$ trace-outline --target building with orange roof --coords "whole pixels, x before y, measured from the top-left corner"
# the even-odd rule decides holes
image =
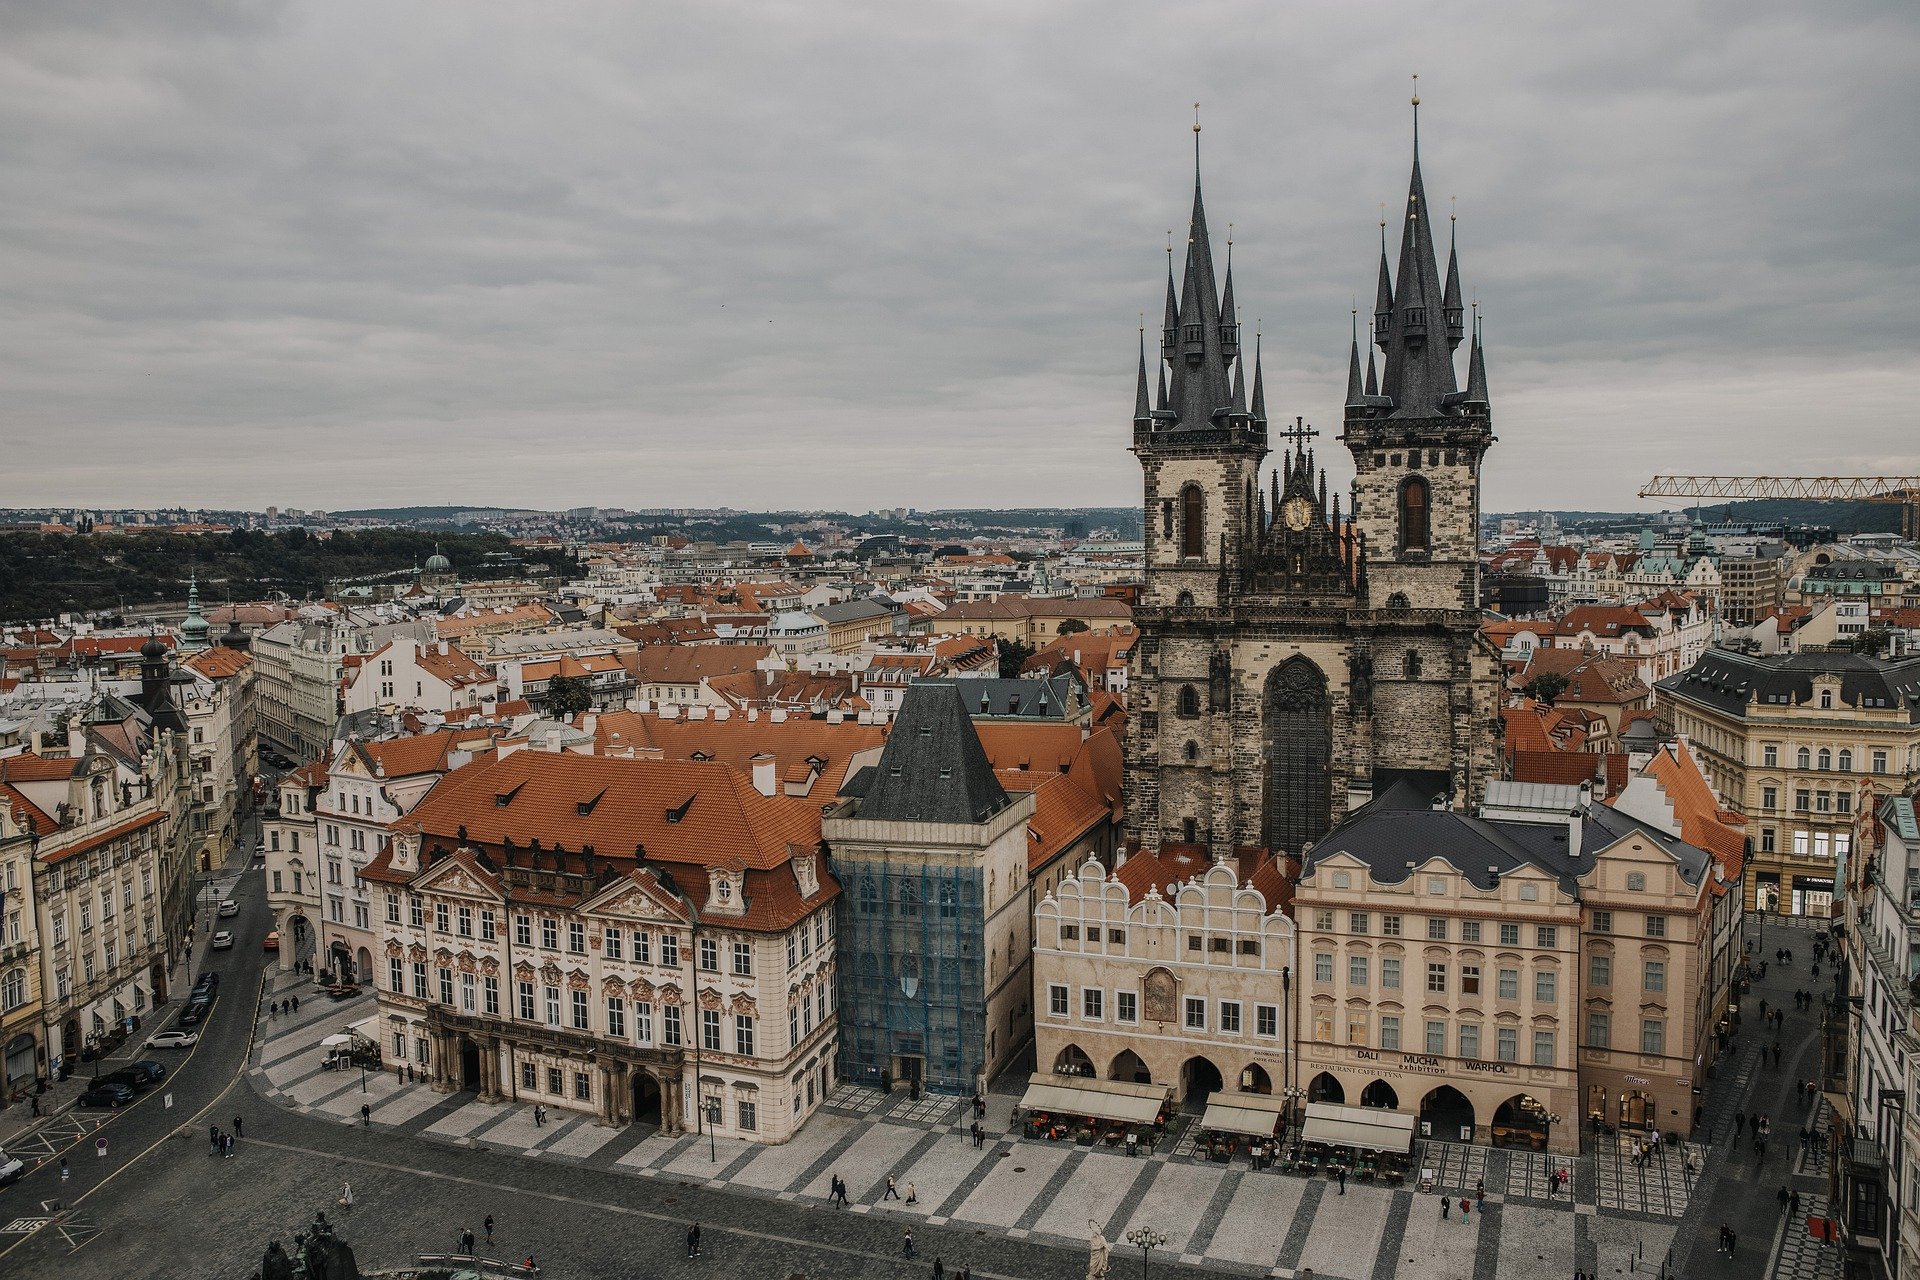
[[[1023,665],[1023,672],[1052,672],[1064,661],[1078,668],[1090,689],[1110,691],[1124,705],[1133,653],[1139,637],[1138,629],[1129,625],[1075,632],[1058,637],[1039,648]]]
[[[1042,899],[1035,911],[1036,1065],[1040,1071],[1085,1076],[1085,1088],[1109,1081],[1165,1086],[1187,1108],[1208,1107],[1201,1124],[1215,1130],[1271,1139],[1281,1128],[1294,1034],[1282,975],[1297,971],[1294,923],[1285,909],[1288,896],[1283,866],[1263,850],[1244,850],[1235,858],[1214,861],[1201,846],[1166,842],[1156,851],[1135,851],[1115,871],[1088,857]]]
[[[346,655],[341,706],[346,715],[382,708],[407,708],[443,712],[480,706],[483,701],[500,698],[503,688],[496,674],[445,638],[428,644],[397,637],[369,654]]]
[[[521,751],[452,771],[393,831],[393,839],[365,871],[381,902],[378,980],[383,1049],[424,1068],[436,1090],[478,1089],[485,1099],[516,1098],[592,1115],[601,1123],[646,1122],[672,1135],[712,1123],[715,1134],[752,1141],[784,1143],[823,1101],[835,1075],[834,904],[839,888],[820,849],[820,806],[761,789],[748,773],[723,762],[611,758]]]
[[[620,659],[631,675],[633,698],[657,707],[730,706],[728,699],[710,687],[712,679],[755,671],[773,653],[769,645],[723,645],[659,643],[648,645]]]

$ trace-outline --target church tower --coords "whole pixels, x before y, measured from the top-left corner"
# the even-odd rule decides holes
[[[1467,334],[1456,254],[1440,280],[1420,169],[1416,126],[1414,161],[1397,278],[1387,265],[1384,230],[1375,329],[1384,375],[1370,350],[1362,373],[1357,315],[1352,324],[1344,434],[1357,474],[1345,512],[1310,444],[1320,434],[1298,417],[1285,430],[1277,465],[1262,479],[1270,432],[1257,343],[1248,402],[1229,260],[1224,288],[1217,293],[1197,170],[1184,272],[1177,288],[1170,262],[1159,358],[1150,368],[1143,339],[1136,379],[1133,450],[1143,466],[1146,564],[1128,722],[1128,837],[1150,850],[1169,843],[1202,846],[1217,860],[1252,846],[1298,856],[1352,808],[1384,794],[1469,805],[1499,768],[1498,657],[1479,637],[1477,540],[1479,464],[1492,441],[1483,356],[1476,324],[1464,392],[1452,362]]]

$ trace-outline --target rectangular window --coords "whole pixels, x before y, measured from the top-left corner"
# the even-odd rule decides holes
[[[437,982],[439,994],[439,1002],[446,1005],[452,1005],[454,1000],[453,985],[453,971],[446,967],[439,967],[437,971]]]
[[[587,992],[576,990],[570,992],[571,1024],[575,1030],[590,1030],[590,1023]]]
[[[624,960],[624,937],[621,928],[608,926],[603,932],[603,953],[606,959],[612,961]]]
[[[699,968],[706,972],[719,972],[719,953],[717,941],[710,938],[700,938],[699,943]]]
[[[661,1010],[662,1034],[662,1044],[671,1047],[682,1045],[682,1023],[680,1006],[663,1005]]]
[[[1479,995],[1481,990],[1481,971],[1479,965],[1461,965],[1461,993],[1467,995]]]
[[[1400,1050],[1400,1017],[1392,1015],[1382,1015],[1380,1019],[1380,1047],[1385,1050]]]
[[[1184,1001],[1185,1019],[1185,1027],[1190,1030],[1204,1031],[1206,1027],[1206,1002],[1203,998],[1186,997]]]
[[[1665,938],[1667,934],[1667,918],[1663,916],[1649,915],[1646,919],[1646,936],[1650,938]]]
[[[732,948],[732,971],[735,976],[751,976],[753,971],[752,964],[752,943],[743,941],[735,941]]]
[[[1331,953],[1316,953],[1314,959],[1315,971],[1314,975],[1317,982],[1331,982],[1333,978],[1333,957]]]
[[[1884,774],[1888,772],[1888,752],[1883,749],[1876,749],[1871,752],[1872,772],[1876,774]]]
[[[1811,806],[1811,788],[1797,788],[1795,792],[1795,810],[1803,812],[1810,810]]]
[[[1664,1055],[1664,1021],[1659,1019],[1644,1019],[1642,1025],[1642,1038],[1641,1053],[1649,1055]]]
[[[1497,971],[1497,997],[1502,1000],[1517,1000],[1519,996],[1519,969],[1502,968]]]
[[[1444,993],[1447,989],[1447,965],[1443,962],[1430,962],[1427,966],[1427,973],[1426,990],[1430,993]]]
[[[1552,1004],[1557,997],[1557,972],[1552,970],[1541,970],[1536,973],[1535,1003]]]
[[[573,1075],[575,1099],[581,1101],[591,1101],[591,1089],[589,1073],[575,1071]]]
[[[1770,827],[1762,827],[1760,846],[1762,852],[1772,853],[1777,851],[1777,839],[1776,828]]]
[[[1402,936],[1402,917],[1398,915],[1382,915],[1382,936],[1397,937]]]
[[[1396,957],[1382,957],[1380,967],[1382,989],[1399,989],[1401,985],[1401,971],[1402,961]]]
[[[1350,917],[1350,932],[1357,935],[1367,935],[1370,930],[1370,913],[1364,912],[1351,912]]]
[[[1066,985],[1058,984],[1049,984],[1049,1010],[1050,1016],[1064,1018],[1069,1016],[1069,989]]]
[[[544,990],[544,997],[546,1021],[548,1026],[557,1027],[561,1026],[560,995],[558,988],[547,985]]]
[[[1443,941],[1448,939],[1448,919],[1441,917],[1430,917],[1427,921],[1427,940]]]
[[[1514,1062],[1518,1060],[1518,1028],[1502,1027],[1497,1029],[1497,1057],[1499,1061]]]
[[[517,982],[518,1017],[522,1020],[530,1022],[536,1019],[534,987],[531,982]]]
[[[679,943],[677,935],[663,933],[660,937],[660,963],[667,967],[677,967],[679,963]]]
[[[737,1103],[738,1126],[742,1131],[752,1132],[757,1130],[757,1104],[752,1101],[742,1100]]]
[[[404,964],[398,957],[389,958],[389,989],[397,994],[404,994]]]
[[[416,895],[409,895],[409,920],[411,925],[417,928],[424,927],[425,920],[423,900]],[[296,877],[296,892],[298,892],[298,882]]]
[[[1361,955],[1354,955],[1349,957],[1349,967],[1348,982],[1350,986],[1364,988],[1368,986],[1369,980],[1369,964],[1368,957]]]
[[[412,984],[414,997],[423,1000],[428,999],[428,988],[427,967],[424,962],[412,962],[411,967]]]
[[[1087,1020],[1099,1021],[1103,1019],[1103,991],[1098,988],[1083,988],[1082,993],[1082,1017]]]
[[[789,1007],[789,1046],[798,1046],[802,1035],[800,1017],[800,1008],[797,1004]]]
[[[718,1010],[701,1010],[701,1030],[703,1050],[709,1052],[721,1052],[720,1016]]]
[[[1594,911],[1592,917],[1592,928],[1595,933],[1610,933],[1612,929],[1612,913],[1608,911]]]
[[[1557,928],[1553,926],[1536,926],[1536,944],[1539,948],[1548,949],[1553,949],[1557,947]]]
[[[1589,983],[1594,986],[1611,986],[1611,957],[1603,954],[1593,954],[1589,961]]]
[[[651,934],[641,931],[635,931],[632,938],[632,957],[634,962],[638,964],[647,964],[651,962]]]
[[[1480,1055],[1480,1026],[1476,1024],[1462,1024],[1458,1030],[1459,1055],[1464,1058],[1477,1059]]]
[[[1646,961],[1644,965],[1644,975],[1643,988],[1649,992],[1663,992],[1665,988],[1665,963],[1661,961]]]
[[[557,1097],[563,1093],[564,1074],[560,1068],[550,1066],[547,1070],[547,1092]]]
[[[1241,1030],[1241,1003],[1234,1001],[1221,1001],[1219,1007],[1219,1031],[1224,1034],[1239,1034]]]
[[[635,1038],[639,1044],[651,1044],[653,1040],[652,1013],[652,1002],[636,1001],[634,1006],[635,1024]]]
[[[1587,1040],[1589,1047],[1604,1049],[1610,1048],[1610,1014],[1603,1012],[1590,1012],[1587,1021]]]
[[[1315,1041],[1321,1043],[1330,1043],[1333,1036],[1333,1023],[1331,1010],[1323,1009],[1315,1009],[1313,1013],[1313,1036]]]
[[[464,1013],[472,1014],[477,1012],[477,988],[474,974],[468,973],[462,973],[460,982],[461,992],[461,1008]]]
[[[499,979],[494,976],[484,976],[483,981],[484,1011],[487,1016],[497,1017],[500,1013],[500,990]]]
[[[550,918],[542,918],[540,923],[541,931],[541,948],[551,951],[559,949],[557,921]]]
[[[1761,806],[1763,810],[1774,810],[1778,804],[1778,789],[1774,786],[1764,786],[1761,790]]]
[[[1461,921],[1461,940],[1466,943],[1480,943],[1482,939],[1482,922],[1475,920]]]
[[[529,948],[532,944],[531,919],[528,915],[516,915],[514,919],[515,941],[516,945]]]
[[[1326,909],[1316,909],[1314,919],[1315,931],[1324,933],[1334,931],[1334,912]]]
[[[1520,945],[1520,925],[1516,923],[1500,923],[1499,928],[1499,945],[1512,947]]]
[[[579,921],[569,921],[568,926],[568,951],[573,954],[584,954],[586,950],[586,937],[584,923]]]
[[[531,1062],[522,1062],[521,1067],[521,1087],[531,1092],[537,1088],[537,1066]]]
[[[1777,767],[1779,762],[1777,745],[1773,744],[1763,745],[1762,752],[1763,757],[1762,762],[1764,767],[1772,768]]]
[[[480,913],[480,937],[482,941],[492,942],[496,940],[496,921],[495,912],[490,909],[482,909]]]
[[[1556,1033],[1549,1030],[1535,1030],[1533,1037],[1533,1065],[1551,1068],[1555,1063],[1555,1047]]]
[[[434,928],[437,932],[446,933],[449,929],[449,909],[447,903],[437,902],[433,906]],[[336,863],[335,873],[332,877],[334,884],[339,882]]]
[[[1425,1052],[1434,1055],[1444,1054],[1446,1050],[1446,1023],[1442,1020],[1428,1019],[1425,1023]]]
[[[1267,1038],[1275,1038],[1278,1032],[1278,1006],[1265,1004],[1256,1004],[1256,1036]]]
[[[1125,1024],[1137,1024],[1137,993],[1132,991],[1116,991],[1116,1021]]]

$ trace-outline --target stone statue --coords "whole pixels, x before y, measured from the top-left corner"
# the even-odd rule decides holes
[[[1087,1280],[1106,1280],[1110,1270],[1109,1247],[1099,1226],[1095,1221],[1089,1219],[1088,1223],[1091,1234],[1090,1251],[1087,1273]]]
[[[263,1258],[260,1273],[261,1280],[293,1280],[294,1274],[293,1260],[285,1251],[278,1240],[272,1240]]]

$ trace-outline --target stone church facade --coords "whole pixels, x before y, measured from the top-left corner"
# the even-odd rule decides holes
[[[1231,270],[1218,288],[1197,170],[1184,279],[1169,275],[1158,359],[1150,362],[1142,335],[1132,445],[1144,471],[1146,569],[1128,729],[1129,835],[1148,850],[1169,843],[1205,845],[1216,859],[1255,845],[1297,856],[1345,813],[1398,782],[1466,807],[1499,771],[1499,658],[1479,637],[1477,536],[1481,462],[1493,440],[1480,333],[1473,323],[1465,389],[1456,377],[1455,351],[1469,337],[1455,252],[1441,278],[1419,162],[1417,134],[1397,271],[1389,267],[1384,233],[1371,347],[1363,368],[1355,319],[1342,438],[1357,473],[1344,509],[1310,445],[1316,434],[1298,419],[1283,429],[1278,465],[1266,469],[1270,437],[1259,354],[1253,352],[1250,399]]]

